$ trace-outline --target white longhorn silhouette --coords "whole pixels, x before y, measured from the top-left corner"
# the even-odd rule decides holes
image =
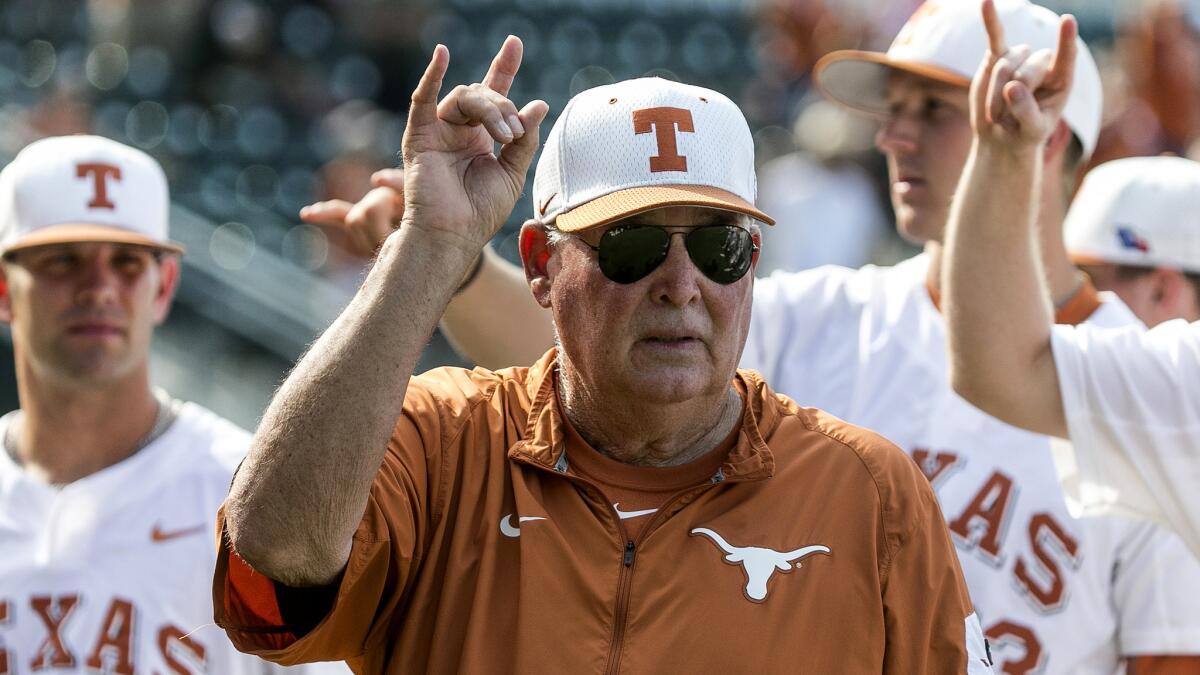
[[[812,545],[786,552],[782,552],[760,547],[736,547],[731,545],[720,535],[711,529],[698,527],[691,530],[689,534],[706,536],[727,554],[723,560],[731,564],[739,564],[743,567],[747,580],[745,592],[750,599],[759,602],[765,600],[767,593],[767,583],[775,571],[790,572],[793,562],[796,568],[801,568],[801,559],[816,553],[830,554],[830,549],[822,545]]]

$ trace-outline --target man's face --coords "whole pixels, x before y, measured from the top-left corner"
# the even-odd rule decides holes
[[[668,207],[636,216],[568,238],[556,245],[547,266],[551,280],[550,300],[569,382],[580,384],[594,395],[668,404],[725,391],[739,361],[749,325],[753,270],[727,286],[708,279],[690,260],[682,234],[672,236],[668,257],[646,277],[627,285],[611,281],[599,269],[596,253],[583,242],[596,245],[604,231],[619,225],[639,224],[663,226],[674,232],[685,233],[701,225],[724,224],[747,226],[743,218],[726,211],[689,207]]]
[[[890,193],[899,234],[916,244],[942,240],[951,202],[971,146],[972,132],[970,125],[968,91],[964,88],[940,83],[933,80],[897,71],[889,78],[886,94],[888,113],[876,139],[876,145],[886,156],[889,173]]]
[[[18,365],[24,360],[36,377],[66,385],[99,385],[126,377],[147,366],[153,328],[165,318],[177,278],[178,260],[169,256],[159,262],[150,249],[106,243],[79,243],[43,246],[16,252],[4,266],[7,291],[0,300],[0,319],[11,324]]]

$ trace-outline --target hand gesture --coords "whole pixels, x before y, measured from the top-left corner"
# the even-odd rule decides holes
[[[521,63],[522,43],[515,36],[508,37],[495,57],[482,83],[456,87],[439,103],[437,99],[450,57],[445,46],[438,45],[426,70],[414,92],[402,146],[404,165],[404,223],[442,237],[475,255],[508,217],[523,189],[527,171],[539,144],[539,126],[549,110],[546,103],[537,99],[519,111],[506,97]],[[498,155],[493,152],[495,142],[503,145]]]
[[[384,169],[374,173],[371,178],[372,190],[355,204],[339,199],[317,202],[301,208],[300,217],[304,222],[342,230],[346,235],[346,244],[351,253],[367,258],[375,256],[384,240],[399,226],[404,213],[404,171],[400,169]]]
[[[1042,49],[1035,51],[1025,44],[1010,49],[1005,43],[1004,30],[992,0],[984,0],[982,4],[983,18],[989,41],[989,51],[971,84],[971,119],[976,135],[982,140],[1013,148],[1040,146],[1052,134],[1060,120],[1072,86],[1076,53],[1077,24],[1073,16],[1065,15],[1061,18],[1057,45],[1054,50]]]

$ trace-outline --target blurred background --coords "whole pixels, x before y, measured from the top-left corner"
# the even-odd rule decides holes
[[[366,193],[371,172],[396,164],[408,97],[435,43],[446,43],[452,55],[448,84],[478,81],[505,35],[518,34],[525,42],[525,63],[510,96],[520,105],[534,97],[549,101],[552,119],[571,95],[590,87],[644,74],[678,79],[723,91],[741,105],[756,136],[761,206],[785,226],[767,230],[762,273],[827,264],[890,263],[915,252],[892,232],[882,159],[873,149],[874,123],[825,103],[811,86],[811,66],[826,52],[846,48],[884,49],[919,2],[910,0],[58,0],[0,0],[0,164],[40,136],[93,132],[142,148],[163,163],[172,186],[172,235],[188,247],[180,296],[154,347],[155,381],[251,429],[271,393],[295,359],[344,306],[361,279],[366,261],[346,253],[336,231],[301,224],[296,212],[307,203],[335,197],[354,201]],[[1132,155],[1200,153],[1200,0],[1067,0],[1040,4],[1075,14],[1104,74],[1106,125],[1094,162]],[[7,333],[0,337],[0,407],[18,406]],[[492,246],[516,261],[515,233],[530,207],[525,197]],[[420,367],[465,363],[435,334]]]

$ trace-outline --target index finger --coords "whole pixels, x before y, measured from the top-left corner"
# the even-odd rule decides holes
[[[1077,23],[1074,17],[1068,14],[1062,17],[1054,60],[1046,79],[1047,83],[1053,86],[1060,87],[1071,82],[1074,73],[1074,69],[1077,52],[1077,44],[1076,39],[1078,31]]]
[[[519,38],[510,34],[505,40],[492,62],[487,73],[481,83],[501,95],[507,96],[513,82],[521,64],[523,53],[523,44]]]
[[[443,44],[439,44],[435,47],[431,60],[414,91],[411,98],[412,103],[409,114],[409,123],[428,124],[437,121],[437,100],[448,65],[449,57],[448,50]]]
[[[989,50],[994,59],[1006,53],[1008,49],[1005,43],[1004,29],[999,17],[993,0],[984,0],[982,4],[982,13],[989,44]]]

